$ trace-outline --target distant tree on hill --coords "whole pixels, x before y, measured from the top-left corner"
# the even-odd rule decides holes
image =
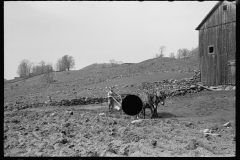
[[[53,72],[53,67],[52,63],[48,63],[45,67],[44,69],[44,73],[49,73]]]
[[[155,58],[164,57],[163,51],[164,52],[166,50],[166,46],[161,46],[159,49],[159,54],[155,54],[154,56]]]
[[[51,63],[47,63],[43,61],[42,61],[37,65],[33,65],[32,64],[31,71],[30,75],[32,76],[41,75],[39,74],[44,74],[48,73],[53,72],[53,68]]]
[[[169,54],[170,59],[171,58],[175,58],[175,56],[174,52],[173,52]]]
[[[32,68],[32,72],[34,75],[38,75],[42,74],[42,66],[38,65],[34,65]]]
[[[72,56],[64,55],[63,57],[58,59],[56,65],[56,69],[57,71],[61,71],[70,70],[70,68],[74,68],[75,66],[75,61],[73,57]]]
[[[64,55],[62,58],[62,65],[65,67],[62,67],[68,69],[69,72],[69,69],[74,67],[75,65],[75,61],[73,57],[72,56]]]
[[[192,57],[197,58],[198,56],[198,47],[194,48],[191,48],[193,49],[189,50],[186,48],[179,49],[177,53],[177,59],[183,59],[181,58],[185,59],[190,58],[194,58]]]
[[[63,64],[62,62],[62,58],[60,58],[57,60],[56,67],[57,72],[58,71],[62,71],[66,70],[66,69]]]
[[[40,63],[41,69],[41,74],[44,73],[44,70],[46,62],[43,61],[43,59]]]
[[[123,62],[121,61],[117,61],[113,59],[110,60],[111,67],[116,66],[123,64]]]
[[[31,68],[31,64],[29,60],[25,59],[23,60],[22,60],[18,66],[17,73],[19,76],[20,77],[26,79],[24,78],[28,78],[27,77],[30,73]]]
[[[159,57],[163,57],[164,56],[163,52],[166,50],[166,46],[161,46],[159,49]]]
[[[191,57],[196,58],[198,58],[199,51],[197,46],[196,48],[192,48],[190,52]]]
[[[189,58],[189,54],[190,52],[187,48],[183,48],[182,51],[182,56],[184,59]]]

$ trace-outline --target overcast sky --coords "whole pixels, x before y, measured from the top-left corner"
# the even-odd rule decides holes
[[[43,60],[51,63],[55,65],[57,60],[64,55],[69,55],[75,58],[75,71],[93,63],[108,63],[111,58],[126,63],[137,63],[152,58],[158,51],[160,46],[166,46],[165,56],[172,52],[177,53],[178,48],[186,48],[190,49],[198,46],[198,33],[195,29],[218,1],[208,2],[189,1],[175,2],[162,2],[164,1],[144,2],[115,2],[59,1],[45,1],[41,2],[27,1],[16,1],[8,2],[4,1],[4,78],[11,79],[18,76],[16,72],[21,60],[27,59],[36,64]]]

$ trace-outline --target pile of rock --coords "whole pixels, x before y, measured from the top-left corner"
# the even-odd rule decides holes
[[[190,78],[186,78],[179,80],[171,79],[167,79],[162,81],[154,82],[145,82],[138,84],[138,92],[140,92],[143,90],[147,90],[149,91],[154,90],[156,89],[165,91],[168,97],[179,95],[184,95],[187,93],[195,93],[205,89],[196,85],[199,81],[200,83],[200,71],[198,70],[193,70],[195,71],[195,75]]]
[[[14,103],[5,103],[4,106],[4,111],[11,111],[15,109],[16,110],[20,110],[29,108],[33,108],[45,106],[45,103],[39,102],[33,102],[31,103],[22,101],[18,101]]]
[[[81,97],[77,99],[70,99],[72,100],[64,99],[60,101],[56,101],[50,102],[49,103],[48,105],[53,106],[68,106],[83,105],[93,104],[97,104],[105,102],[107,102],[107,98],[105,97]]]
[[[95,104],[99,104],[105,102],[107,102],[107,98],[105,97],[80,97],[82,98],[67,100],[69,99],[65,99],[58,101],[46,101],[45,103],[39,102],[35,102],[31,103],[20,101],[22,102],[17,101],[16,103],[5,103],[4,106],[4,110],[6,111],[10,111],[14,109],[19,110],[30,108],[33,108],[47,106],[69,106],[82,105]]]

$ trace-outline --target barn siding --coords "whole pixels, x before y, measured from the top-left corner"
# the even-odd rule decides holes
[[[213,28],[212,38],[212,42],[214,46],[214,53],[212,61],[213,59],[213,69],[212,67],[213,73],[213,77],[212,82],[213,84],[211,85],[216,85],[216,68],[217,70],[216,65],[216,60],[217,56],[216,52],[217,54],[216,48],[217,44],[216,46],[216,39],[217,41],[216,37],[216,33],[215,35],[216,31],[216,28]]]
[[[219,52],[220,54],[219,45],[220,45],[219,42],[219,26],[216,26],[216,33],[215,31],[216,36],[215,34],[216,40],[215,42],[216,46],[216,59],[215,57],[216,61],[216,85],[221,84],[221,79],[219,75],[220,75],[220,71],[219,73],[220,69],[220,66],[219,68],[220,62],[220,57]]]
[[[212,85],[212,83],[213,73],[212,75],[213,71],[212,72],[213,68],[213,63],[212,58],[213,60],[213,55],[208,55],[209,59],[209,78],[210,76],[209,81],[209,85]],[[209,32],[208,36],[209,40],[208,46],[211,45],[212,45],[212,28],[209,28]]]
[[[222,39],[222,49],[223,47],[222,54],[222,66],[223,76],[222,74],[223,78],[223,83],[225,86],[226,82],[225,76],[227,74],[225,73],[226,71],[225,67],[226,57],[226,27],[227,26],[223,25],[222,30],[223,31],[222,36],[223,34]],[[224,15],[223,17],[225,17]],[[225,18],[224,19],[225,21]]]
[[[234,75],[231,75],[231,70],[235,70],[229,66],[229,60],[235,60],[236,48],[236,10],[236,6],[230,2],[225,1],[220,5],[208,19],[201,27],[199,31],[199,50],[200,52],[199,57],[200,63],[199,67],[201,71],[201,83],[204,85],[213,85],[230,84],[235,83],[235,79]],[[214,45],[214,55],[208,55],[208,45]],[[226,4],[228,5],[227,11],[223,12],[221,7]]]
[[[226,2],[223,2],[209,18],[202,26],[200,29],[204,29],[216,26],[220,24],[227,23],[234,21],[236,21],[236,6],[230,2],[224,1]],[[223,12],[222,9],[222,8],[226,3],[228,7],[227,11]]]
[[[208,35],[207,37],[208,33],[208,29],[205,29],[205,33],[204,38],[205,39],[204,42],[204,55],[205,59],[204,62],[206,67],[205,70],[205,84],[208,85],[209,85],[209,71],[208,73],[209,69],[209,59],[207,54],[207,50],[206,46],[208,45]]]

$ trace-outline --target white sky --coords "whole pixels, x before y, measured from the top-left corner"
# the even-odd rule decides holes
[[[152,58],[158,51],[160,46],[165,45],[166,47],[165,56],[172,52],[176,53],[179,48],[186,48],[190,49],[198,46],[198,33],[195,29],[218,1],[201,2],[195,1],[170,2],[166,1],[138,2],[139,1],[126,2],[110,2],[78,1],[40,1],[36,2],[32,1],[13,1],[8,2],[4,1],[4,78],[11,79],[18,76],[16,72],[21,60],[26,59],[38,64],[42,59],[55,65],[57,60],[64,55],[69,55],[75,58],[75,71],[93,63],[109,62],[110,58],[127,63],[137,63]]]

